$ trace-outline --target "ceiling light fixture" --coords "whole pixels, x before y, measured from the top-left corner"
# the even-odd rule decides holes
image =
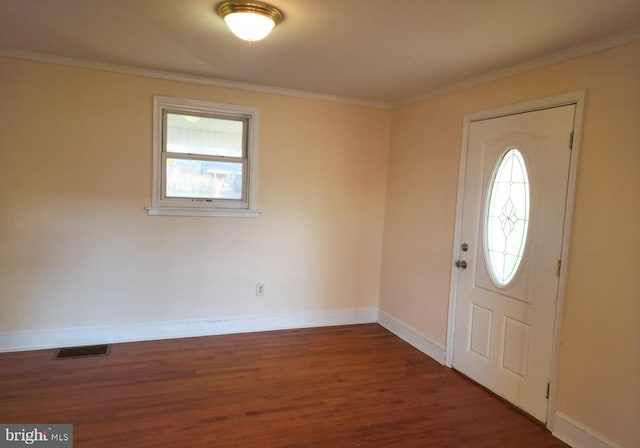
[[[241,39],[249,41],[257,41],[262,39],[268,35],[272,30],[282,19],[282,13],[276,8],[266,3],[255,1],[231,0],[222,2],[217,8],[218,15],[223,18],[229,28],[235,35]]]

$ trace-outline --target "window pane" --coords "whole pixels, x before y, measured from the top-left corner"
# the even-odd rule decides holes
[[[224,199],[242,199],[243,179],[243,163],[207,161],[185,159],[175,159],[167,158],[166,163],[166,197],[183,198]]]
[[[244,157],[244,145],[243,130],[245,121],[239,120],[216,118],[184,114],[166,113],[166,145],[165,149],[167,152],[206,155],[236,157]]]
[[[488,202],[485,218],[485,255],[491,278],[498,287],[505,287],[510,283],[516,274],[525,250],[529,219],[529,185],[527,169],[522,154],[516,149],[512,147],[501,159],[496,167],[494,176],[488,188]]]

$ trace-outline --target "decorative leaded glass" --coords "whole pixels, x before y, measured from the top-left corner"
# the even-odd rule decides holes
[[[495,285],[499,287],[506,287],[515,276],[521,263],[527,240],[529,217],[530,196],[528,174],[523,156],[517,149],[511,148],[502,157],[494,170],[494,175],[488,187],[488,197],[485,215],[485,256],[490,276]]]

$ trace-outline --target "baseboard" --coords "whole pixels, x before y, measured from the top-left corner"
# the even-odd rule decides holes
[[[553,429],[552,434],[557,438],[574,448],[623,448],[622,446],[608,439],[587,426],[580,423],[561,412],[557,411],[554,415]]]
[[[445,364],[446,349],[430,340],[402,321],[377,308],[360,308],[336,310],[289,313],[266,315],[233,317],[216,319],[151,322],[92,327],[10,332],[0,333],[0,352],[22,351],[97,344],[141,341],[275,330],[368,323],[377,323],[441,364]],[[561,412],[555,412],[553,424],[553,435],[574,448],[624,448]]]
[[[202,336],[287,329],[369,323],[377,322],[378,308],[360,308],[323,311],[315,311],[253,316],[230,317],[217,319],[151,322],[92,327],[10,332],[0,334],[0,352],[22,351],[97,344],[114,343]]]
[[[421,334],[416,330],[410,326],[385,312],[379,309],[378,314],[378,323],[411,345],[432,358],[441,364],[445,365],[446,353],[446,349],[430,340]]]

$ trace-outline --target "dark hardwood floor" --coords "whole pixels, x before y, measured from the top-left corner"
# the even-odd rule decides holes
[[[55,350],[0,354],[0,423],[74,423],[75,447],[235,447],[454,447],[477,448],[483,447],[544,448],[568,447],[538,424],[454,371],[442,366],[376,324],[359,325],[131,343],[112,345],[109,355],[83,358],[53,359]]]

